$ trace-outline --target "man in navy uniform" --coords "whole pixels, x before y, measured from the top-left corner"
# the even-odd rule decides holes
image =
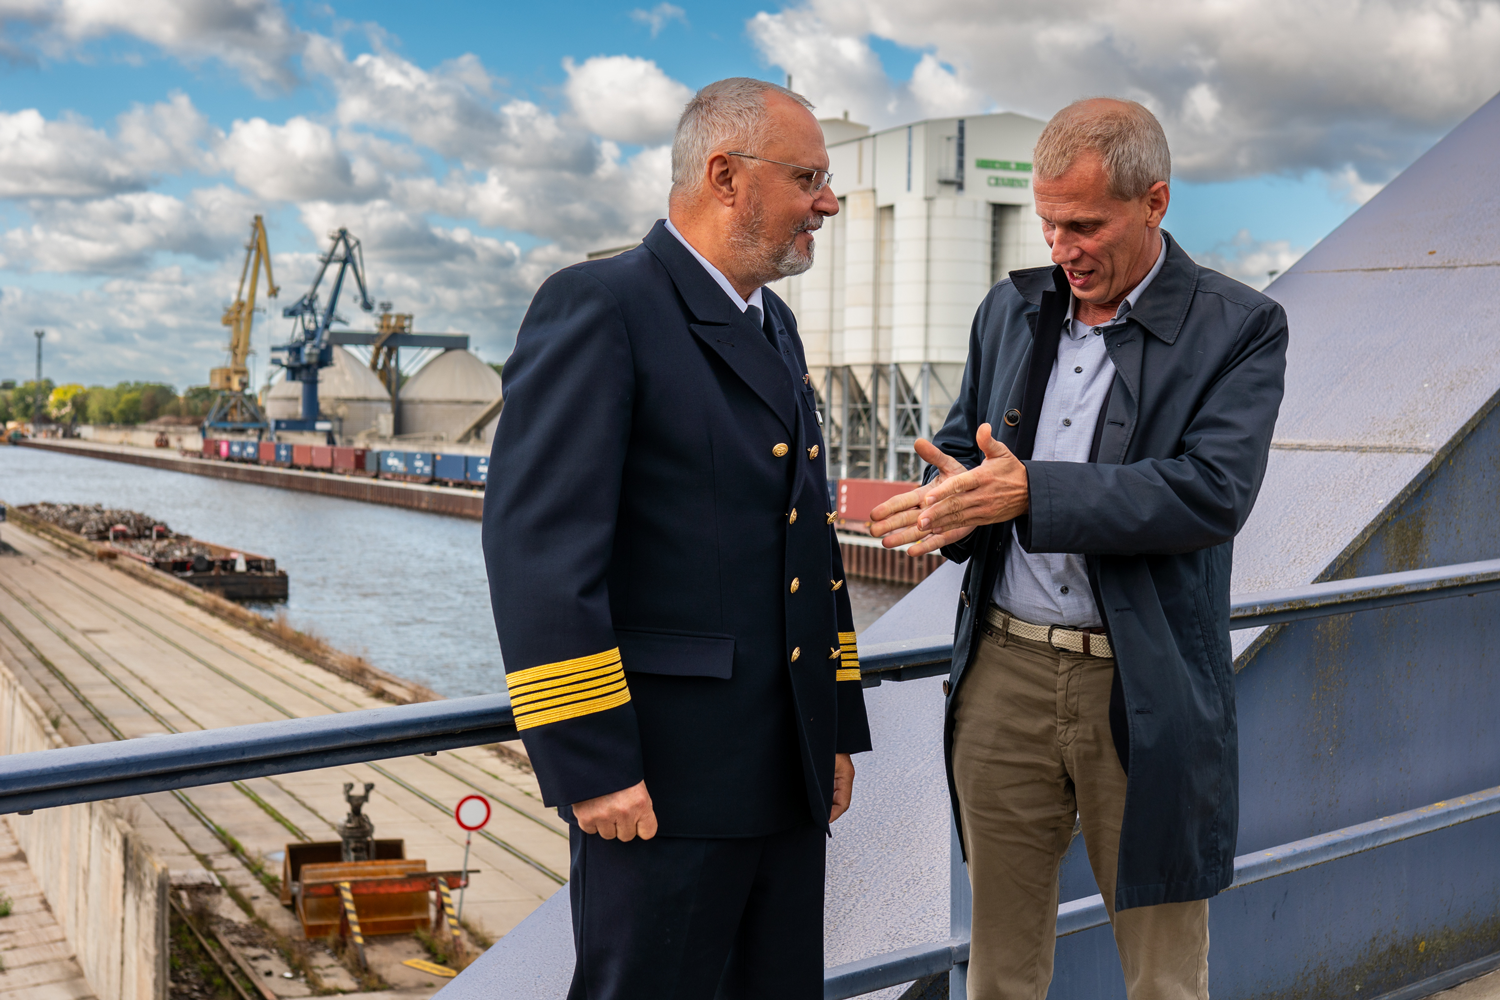
[[[870,749],[850,606],[832,519],[816,402],[792,312],[764,285],[812,265],[814,229],[836,211],[823,136],[806,100],[783,88],[747,78],[709,84],[686,106],[674,142],[670,214],[631,252],[566,268],[543,283],[531,305],[506,368],[506,405],[493,448],[484,519],[484,549],[512,707],[544,796],[570,823],[572,860],[570,893],[577,959],[570,999],[822,997],[824,858],[829,827],[848,807],[855,772],[849,755]]]

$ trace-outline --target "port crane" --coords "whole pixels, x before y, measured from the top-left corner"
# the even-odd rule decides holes
[[[335,340],[329,329],[334,322],[347,323],[335,311],[347,277],[352,273],[359,294],[358,305],[366,312],[373,311],[374,305],[367,288],[360,242],[344,228],[340,228],[330,235],[331,247],[320,259],[320,267],[308,291],[297,302],[283,309],[284,316],[297,320],[289,343],[271,348],[273,353],[283,355],[273,360],[286,370],[286,378],[302,383],[302,402],[300,418],[293,420],[276,420],[275,431],[332,431],[332,422],[321,418],[318,397],[319,370],[332,365]],[[319,287],[331,267],[336,267],[325,308],[320,306]]]
[[[227,364],[210,370],[210,388],[219,391],[204,421],[204,431],[264,433],[268,428],[266,418],[254,397],[247,392],[250,380],[247,359],[251,349],[251,334],[260,272],[264,270],[267,283],[266,294],[273,299],[280,292],[274,281],[266,231],[262,215],[255,215],[235,298],[225,311],[220,322],[230,329]]]

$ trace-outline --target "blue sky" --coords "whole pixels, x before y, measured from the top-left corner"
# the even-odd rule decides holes
[[[1500,40],[1500,5],[1484,0],[1460,10],[1439,0],[1367,1],[1355,17],[1334,0],[1229,0],[1211,10],[1189,0],[1104,3],[1083,22],[1035,5],[936,0],[918,10],[897,0],[724,3],[425,4],[370,0],[154,0],[150,15],[44,0],[24,19],[0,20],[0,379],[30,373],[33,327],[46,327],[54,376],[88,383],[153,377],[184,385],[199,381],[223,349],[218,314],[232,293],[251,213],[266,214],[285,302],[302,292],[327,228],[344,223],[364,238],[375,294],[418,314],[419,328],[470,331],[482,356],[503,359],[528,298],[542,277],[592,248],[635,238],[663,209],[669,126],[686,93],[724,75],[793,80],[815,102],[880,127],[928,116],[1014,110],[1044,118],[1069,100],[1099,92],[1137,97],[1158,112],[1172,141],[1177,169],[1167,227],[1198,257],[1252,284],[1287,266],[1500,85],[1494,52]],[[1402,40],[1419,29],[1429,44],[1416,50]]]

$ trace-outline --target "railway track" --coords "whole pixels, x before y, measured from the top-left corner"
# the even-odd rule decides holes
[[[373,698],[353,685],[299,661],[192,609],[174,607],[175,601],[111,570],[25,537],[21,555],[0,562],[0,639],[10,636],[13,651],[82,738],[92,740],[129,738],[373,707]],[[374,780],[388,808],[382,808],[382,829],[419,827],[408,840],[414,856],[460,844],[449,814],[452,800],[479,790],[504,810],[495,815],[511,818],[481,832],[474,856],[538,902],[566,880],[567,829],[541,805],[534,792],[504,777],[506,766],[483,749],[471,748],[429,757],[411,757],[171,793],[182,805],[248,865],[255,845],[276,846],[266,823],[246,823],[243,810],[225,803],[218,789],[229,788],[256,813],[299,840],[318,839],[306,831],[334,830],[340,815],[321,812],[315,802],[342,802],[326,793],[331,771],[348,780]]]

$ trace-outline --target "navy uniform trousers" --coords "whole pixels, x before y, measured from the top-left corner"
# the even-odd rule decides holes
[[[585,834],[571,824],[572,874],[570,889],[577,961],[568,1000],[735,1000],[755,998],[814,1000],[822,997],[825,828],[810,823],[784,832],[759,837],[705,838],[659,837],[625,843]]]

